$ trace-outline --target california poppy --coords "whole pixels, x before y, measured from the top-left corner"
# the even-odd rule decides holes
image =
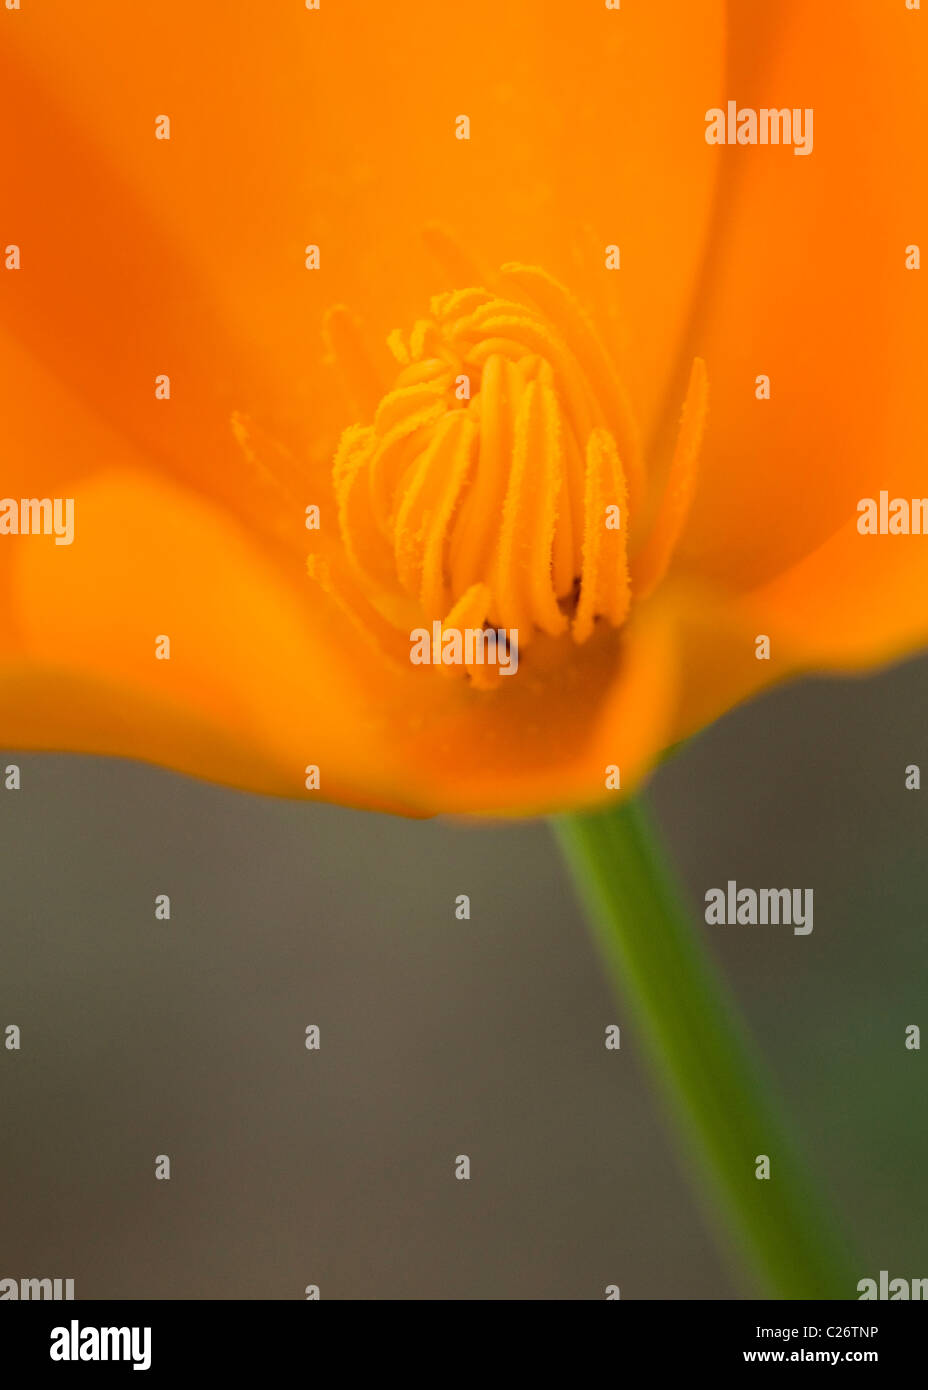
[[[618,804],[668,748],[773,681],[806,671],[858,671],[907,653],[928,636],[928,539],[884,517],[924,516],[925,293],[919,264],[928,197],[919,169],[926,108],[924,24],[917,8],[858,0],[788,0],[769,8],[696,0],[576,6],[474,1],[462,10],[406,0],[261,7],[244,1],[52,4],[2,10],[3,223],[0,227],[0,389],[5,448],[0,521],[0,743],[127,756],[263,793],[316,797],[412,815],[567,812],[562,838],[670,1089],[769,1285],[789,1296],[848,1295],[847,1273],[732,1015],[660,870],[634,802]],[[776,1138],[778,1182],[762,1195],[744,1159]],[[776,140],[757,138],[759,111],[783,116]],[[432,658],[463,633],[454,663]]]
[[[606,798],[609,767],[631,789],[665,749],[771,681],[802,670],[854,670],[899,656],[928,632],[928,542],[913,536],[859,534],[857,504],[864,497],[918,498],[923,491],[924,289],[913,262],[928,199],[917,168],[924,111],[923,24],[903,6],[792,0],[762,18],[713,0],[584,7],[473,3],[464,13],[402,0],[388,6],[161,5],[157,8],[54,4],[5,13],[0,88],[6,137],[2,274],[4,490],[8,498],[74,498],[75,543],[0,534],[2,742],[138,757],[239,787],[406,812],[531,813],[593,804]],[[391,636],[453,616],[522,628],[519,671],[495,683],[390,658]],[[814,151],[707,143],[705,112],[727,104],[814,108]],[[429,359],[443,364],[437,414],[393,469],[371,465],[397,397]],[[628,524],[618,539],[592,528],[589,515],[613,504]],[[505,432],[495,463],[487,463],[492,418]],[[457,376],[469,376],[470,398],[454,398]]]

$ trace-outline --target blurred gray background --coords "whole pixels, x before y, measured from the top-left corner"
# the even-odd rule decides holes
[[[298,1298],[312,1282],[326,1299],[601,1299],[606,1283],[620,1284],[623,1298],[742,1298],[753,1291],[717,1247],[665,1122],[624,1005],[613,1001],[545,823],[501,827],[411,822],[230,792],[141,765],[86,758],[8,755],[23,767],[22,791],[0,791],[2,905],[0,1024],[22,1028],[22,1051],[0,1050],[0,1277],[74,1277],[77,1298]],[[786,688],[728,716],[659,771],[649,793],[694,906],[694,929],[706,936],[778,1078],[808,1152],[861,1254],[860,1276],[928,1277],[926,1053],[904,1050],[905,1025],[928,1025],[926,950],[928,790],[905,791],[904,766],[917,762],[928,779],[928,663],[924,659],[860,682],[817,682]],[[746,886],[814,886],[815,931],[804,939],[779,928],[708,928],[701,919],[704,891],[733,877]],[[155,894],[171,894],[172,921],[154,921]],[[622,1051],[605,1052],[604,1026],[622,1025]],[[172,1180],[155,1181],[155,1155],[171,1155]],[[452,1176],[457,1153],[472,1158],[469,1184]],[[306,1025],[321,1027],[321,1052],[304,1049]],[[454,900],[471,895],[471,921],[455,920]]]

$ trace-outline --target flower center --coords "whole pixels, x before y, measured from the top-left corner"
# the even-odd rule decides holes
[[[341,539],[359,592],[386,625],[405,631],[423,620],[450,628],[491,627],[517,633],[523,650],[538,632],[586,642],[598,620],[619,628],[628,616],[634,589],[653,587],[655,555],[637,555],[630,575],[628,531],[645,494],[636,427],[614,364],[578,304],[542,270],[511,264],[493,278],[493,289],[472,288],[439,295],[409,333],[393,332],[387,342],[397,362],[396,380],[380,401],[371,424],[351,426],[341,437],[333,472]],[[691,386],[668,495],[680,493],[680,454],[691,477],[705,413],[705,372],[697,363]],[[666,549],[668,518],[658,515],[648,548]],[[311,570],[334,590],[333,576],[311,561]],[[670,517],[671,549],[683,520]],[[494,683],[475,669],[468,672],[478,685]],[[678,495],[669,510],[680,512]]]

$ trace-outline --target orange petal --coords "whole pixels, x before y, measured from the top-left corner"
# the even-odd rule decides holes
[[[604,309],[642,419],[653,412],[688,310],[711,208],[717,160],[693,134],[693,113],[721,78],[724,55],[723,0],[657,0],[611,12],[603,4],[574,7],[473,0],[466,12],[404,0],[378,6],[351,0],[311,13],[302,5],[164,2],[154,24],[146,6],[45,0],[21,24],[6,24],[0,83],[4,129],[17,132],[6,153],[4,194],[24,244],[24,270],[14,309],[17,324],[116,418],[136,427],[135,391],[158,369],[175,370],[185,429],[220,428],[207,407],[216,396],[245,412],[272,406],[295,439],[334,442],[351,409],[326,358],[321,325],[327,308],[341,303],[365,317],[376,343],[436,290],[465,288],[457,278],[475,264],[539,263],[573,286],[591,309]],[[466,263],[443,271],[438,260],[418,252],[425,229],[436,221],[452,228]],[[167,440],[177,467],[222,486],[216,453],[183,459],[180,436]],[[623,270],[605,270],[605,247],[620,244]],[[155,117],[171,117],[171,140],[155,140]],[[457,115],[471,117],[471,140],[455,139]],[[319,245],[320,270],[305,269],[305,247]]]
[[[773,7],[731,7],[729,66],[724,82],[706,92],[704,106],[813,108],[813,153],[797,156],[791,147],[712,146],[725,179],[713,231],[713,251],[702,280],[698,315],[681,351],[680,374],[696,352],[705,358],[712,386],[712,407],[693,512],[675,564],[743,591],[785,570],[855,516],[856,500],[882,489],[910,497],[924,468],[925,433],[920,401],[928,360],[924,327],[928,313],[925,273],[905,270],[906,246],[923,239],[928,217],[928,183],[916,173],[923,161],[923,132],[928,122],[928,32],[921,16],[902,5],[874,5],[868,0],[786,0]],[[770,400],[756,399],[755,380],[770,377]]]
[[[676,444],[666,484],[646,541],[635,557],[632,566],[632,578],[636,596],[639,601],[647,597],[664,577],[690,510],[697,487],[699,462],[708,405],[708,387],[705,365],[698,357],[693,363]]]
[[[765,688],[802,675],[819,673],[854,674],[900,659],[928,642],[928,536],[860,536],[854,526],[846,527],[782,575],[735,600],[723,590],[681,579],[663,585],[658,596],[672,625],[683,696],[675,716],[674,741],[690,735]],[[759,638],[768,639],[759,650],[769,650],[769,659],[757,659]]]
[[[861,535],[851,523],[783,575],[744,596],[743,606],[759,629],[770,634],[772,643],[780,644],[798,668],[853,671],[897,658],[928,642],[928,535]],[[920,493],[928,495],[928,486],[923,486]]]
[[[647,616],[620,637],[610,631],[595,635],[573,662],[563,660],[565,639],[542,638],[520,661],[518,677],[501,679],[495,692],[443,680],[436,670],[382,662],[317,588],[289,588],[243,532],[173,485],[153,484],[132,470],[106,472],[75,490],[75,543],[59,548],[47,537],[4,538],[8,595],[19,640],[4,643],[0,672],[0,733],[5,746],[99,753],[157,761],[210,780],[280,795],[318,797],[412,814],[533,812],[605,797],[605,767],[621,765],[624,790],[641,777],[665,740],[672,713],[673,664],[664,626]],[[319,793],[304,789],[305,768],[320,767]],[[170,637],[170,660],[156,659],[156,640]]]

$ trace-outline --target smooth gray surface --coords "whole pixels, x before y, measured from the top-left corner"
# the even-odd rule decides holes
[[[611,999],[545,824],[489,828],[413,822],[229,792],[140,765],[83,758],[22,756],[23,790],[0,793],[3,934],[0,940],[0,1023],[22,1027],[22,1051],[0,1050],[2,1117],[0,1277],[74,1276],[78,1298],[300,1298],[310,1282],[327,1298],[597,1298],[614,1282],[626,1298],[732,1298],[751,1292],[723,1263],[663,1121],[624,1007]],[[729,716],[661,770],[652,797],[694,904],[694,919],[724,967],[785,1090],[809,1151],[861,1250],[861,1275],[928,1276],[924,1174],[928,1165],[924,1054],[904,1051],[904,1026],[926,1023],[927,791],[905,792],[902,769],[914,761],[928,774],[928,661],[860,682],[793,687]],[[731,877],[748,886],[814,886],[815,931],[805,939],[776,928],[708,928],[701,920],[703,893]],[[602,1029],[622,1024],[622,1052],[605,1052]],[[171,894],[172,921],[154,921],[154,895]],[[472,1181],[454,1181],[455,1155],[472,1157]],[[172,1181],[155,1181],[155,1155],[172,1157]],[[472,920],[455,921],[456,894],[471,894]],[[321,1026],[322,1051],[306,1052],[303,1029]]]

